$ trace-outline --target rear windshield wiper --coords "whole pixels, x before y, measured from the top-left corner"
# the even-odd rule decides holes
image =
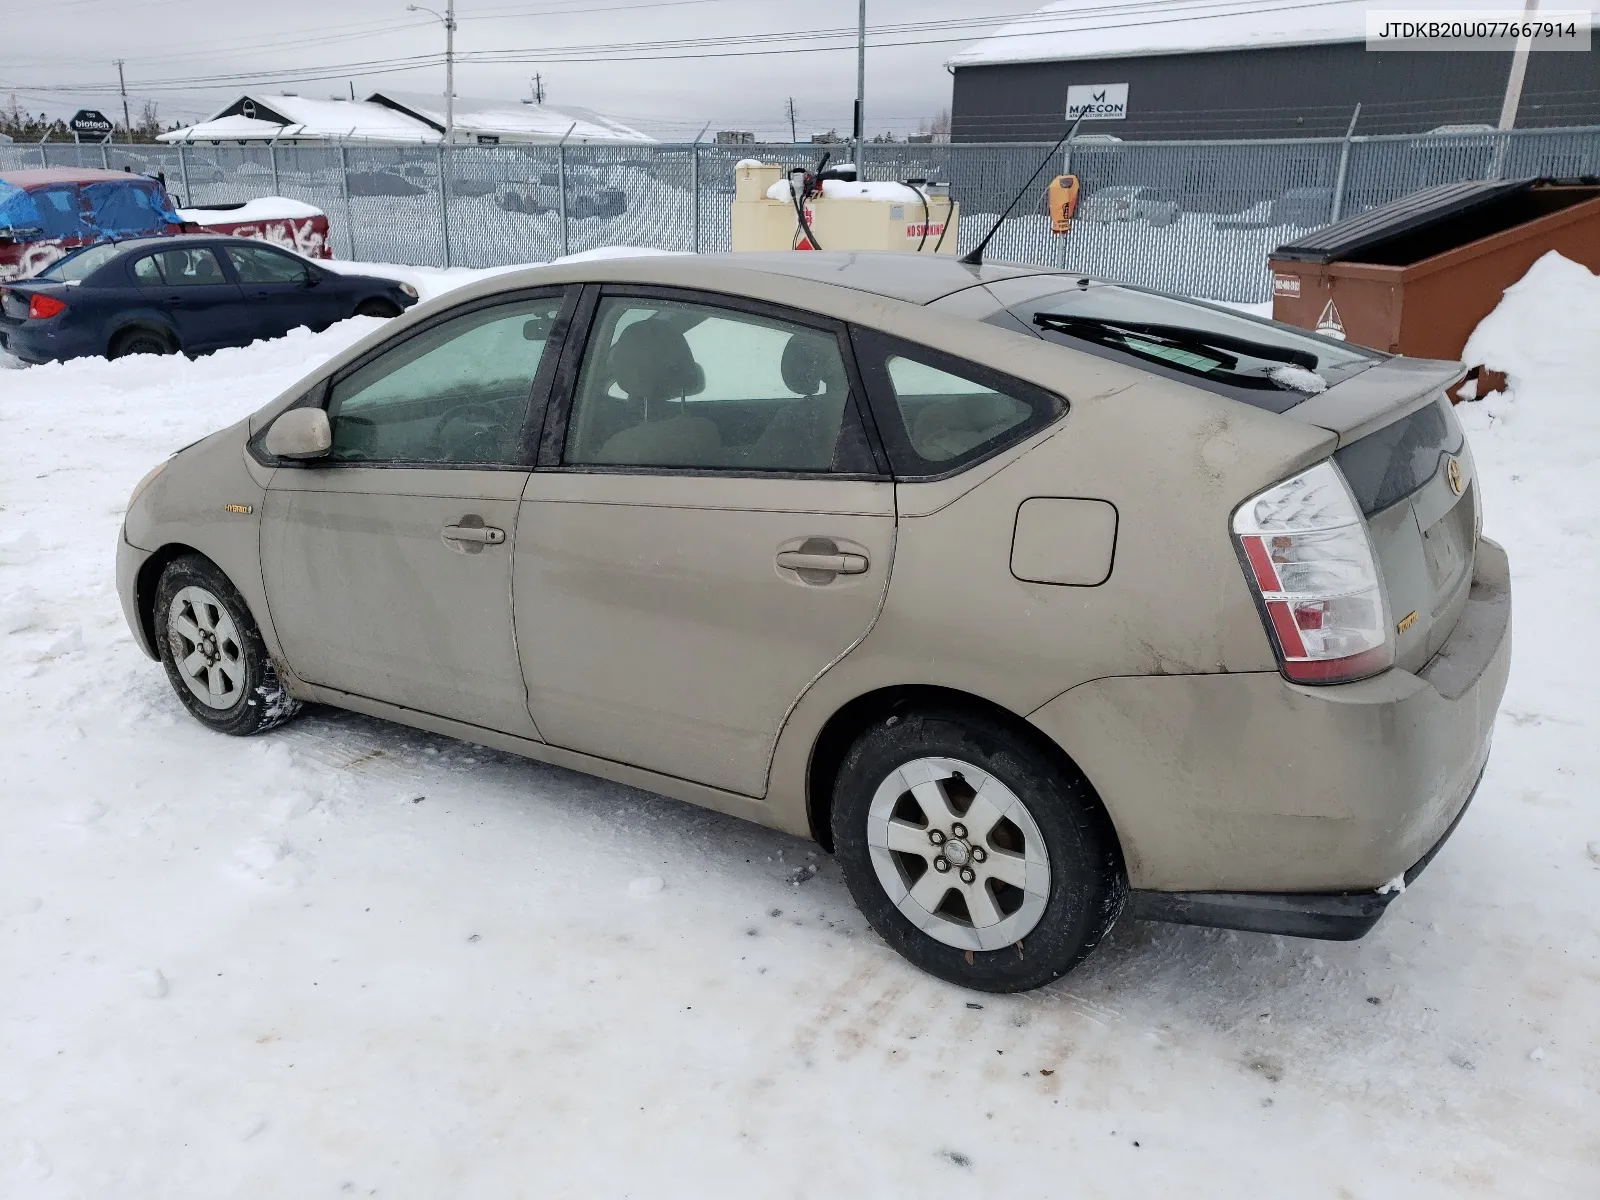
[[[1181,351],[1213,351],[1208,357],[1217,360],[1219,369],[1232,372],[1237,369],[1238,359],[1220,351],[1232,351],[1255,358],[1292,365],[1315,371],[1319,364],[1318,356],[1311,352],[1180,325],[1117,320],[1056,313],[1037,312],[1032,321],[1038,327],[1104,344],[1120,331],[1142,339],[1148,339]]]

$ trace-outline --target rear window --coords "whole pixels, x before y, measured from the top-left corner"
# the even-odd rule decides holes
[[[1093,283],[1023,302],[986,319],[1013,330],[1018,322],[1045,340],[1131,364],[1279,413],[1293,407],[1318,390],[1339,383],[1384,357],[1378,353],[1214,305],[1117,284]]]
[[[106,243],[84,248],[61,259],[38,274],[37,278],[67,282],[85,279],[117,256],[121,248],[114,244]]]
[[[1413,494],[1436,476],[1444,455],[1461,453],[1465,437],[1446,400],[1441,399],[1336,451],[1334,457],[1367,517],[1384,510]]]

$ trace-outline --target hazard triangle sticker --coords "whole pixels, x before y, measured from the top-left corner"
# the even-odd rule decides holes
[[[1346,340],[1346,332],[1334,302],[1330,297],[1319,317],[1315,331],[1323,336],[1339,340]]]

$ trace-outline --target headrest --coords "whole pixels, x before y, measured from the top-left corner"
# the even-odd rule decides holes
[[[823,334],[796,333],[791,335],[781,357],[781,374],[786,387],[796,394],[809,397],[820,393],[825,382],[830,393],[844,390],[840,372],[838,354]]]
[[[704,388],[704,373],[697,363],[683,334],[662,321],[649,319],[627,326],[622,332],[609,354],[609,366],[614,382],[630,399],[657,400],[680,398],[696,394]]]

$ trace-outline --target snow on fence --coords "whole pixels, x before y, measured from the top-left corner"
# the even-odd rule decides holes
[[[418,265],[487,266],[536,261],[612,243],[709,252],[728,249],[734,163],[748,156],[793,165],[812,163],[826,147],[788,144],[749,146],[682,145],[318,146],[180,146],[0,145],[0,169],[45,166],[101,166],[160,174],[184,205],[200,207],[274,195],[305,201],[328,213],[337,256]],[[1034,184],[992,244],[990,258],[1080,268],[1095,275],[1227,301],[1260,303],[1271,298],[1266,255],[1274,247],[1324,224],[1433,184],[1471,178],[1600,174],[1600,127],[1463,134],[1227,142],[1078,141]],[[973,245],[1038,165],[1046,144],[869,144],[862,160],[865,179],[946,181],[962,206],[961,247]],[[1080,176],[1085,201],[1070,236],[1052,237],[1044,207],[1045,183],[1063,168]],[[1088,200],[1111,189],[1130,203],[1089,205]]]

